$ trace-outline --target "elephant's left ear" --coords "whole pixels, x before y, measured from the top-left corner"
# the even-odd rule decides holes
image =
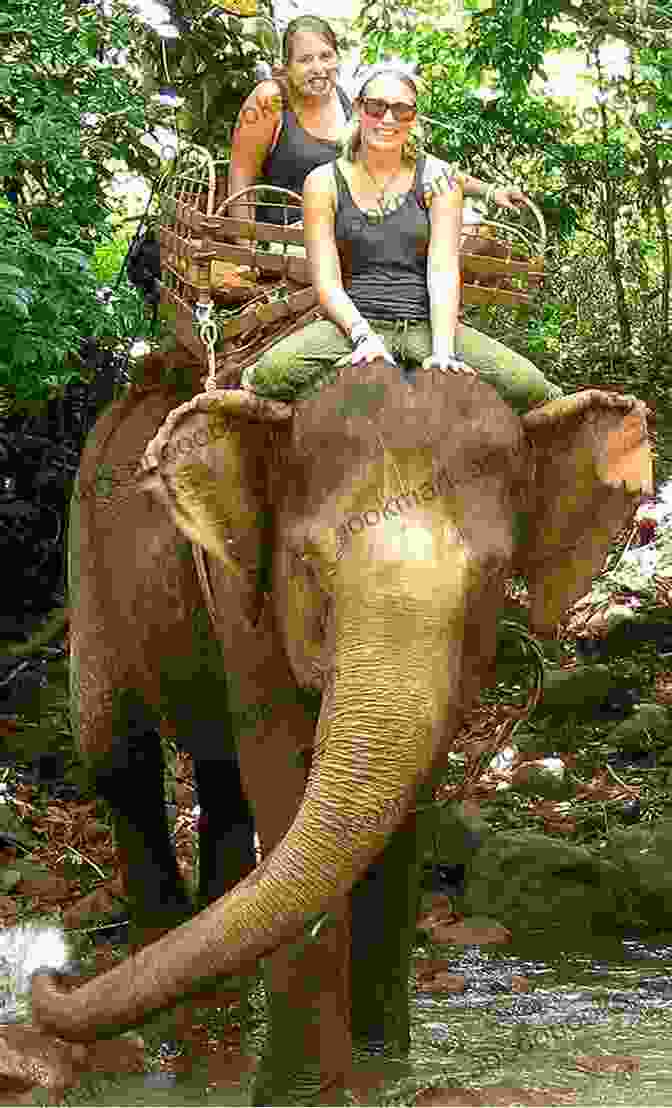
[[[259,591],[259,576],[267,523],[265,477],[269,444],[268,425],[287,426],[294,409],[283,403],[266,399],[245,390],[215,390],[195,397],[173,410],[147,447],[138,473],[139,487],[151,492],[163,505],[179,530],[221,562],[253,599]]]
[[[589,590],[595,576],[601,571],[610,543],[631,520],[638,503],[653,492],[652,460],[646,425],[646,406],[635,398],[589,390],[551,402],[523,417],[523,426],[533,448],[535,471],[530,489],[529,516],[524,538],[514,556],[514,571],[527,578],[530,597],[530,629],[541,635],[552,635],[566,609]]]

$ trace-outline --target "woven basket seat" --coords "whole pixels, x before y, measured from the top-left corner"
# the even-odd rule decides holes
[[[216,381],[219,387],[238,387],[243,370],[276,342],[320,316],[305,254],[302,224],[290,222],[301,213],[302,199],[298,194],[268,186],[252,186],[233,196],[226,197],[226,162],[215,162],[207,150],[192,146],[183,152],[167,178],[161,200],[160,238],[162,277],[161,298],[164,316],[173,316],[176,343],[206,366],[206,350],[195,319],[200,307],[210,304],[218,335],[215,350]],[[546,233],[541,213],[527,201],[538,224],[536,236],[514,225],[484,222],[465,232],[461,246],[464,304],[496,304],[512,307],[528,303],[541,285]],[[259,202],[280,212],[281,225],[256,220]],[[247,209],[247,218],[239,218],[241,205]],[[235,203],[236,217],[230,214]]]

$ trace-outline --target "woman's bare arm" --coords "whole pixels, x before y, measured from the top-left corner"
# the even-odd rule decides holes
[[[232,196],[239,191],[252,185],[259,179],[262,167],[272,145],[274,136],[282,121],[282,98],[278,84],[272,79],[260,83],[247,98],[239,113],[233,137],[229,175],[228,195]],[[243,219],[254,218],[254,208],[248,201],[243,200],[227,208],[227,216]]]
[[[353,325],[361,321],[362,317],[343,287],[341,266],[335,236],[336,189],[331,165],[323,165],[308,174],[304,185],[303,200],[304,240],[312,282],[317,294],[318,302],[328,318],[349,335]]]
[[[460,270],[459,253],[462,224],[463,192],[462,183],[458,177],[444,176],[444,188],[432,195],[430,205],[430,237],[427,274],[432,334],[432,359],[441,366],[455,357],[455,340],[460,300]]]

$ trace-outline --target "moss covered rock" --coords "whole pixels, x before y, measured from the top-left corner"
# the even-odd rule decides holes
[[[603,853],[606,859],[618,866],[635,892],[637,907],[643,921],[654,930],[668,930],[672,925],[672,820],[665,820],[653,825],[642,825],[616,830],[610,835]]]
[[[518,934],[538,930],[560,932],[569,943],[573,935],[614,933],[628,925],[633,917],[630,885],[623,870],[612,861],[600,858],[584,848],[572,845],[546,835],[523,832],[500,832],[491,835],[474,858],[468,870],[466,891],[461,910],[471,915],[490,914]]]
[[[595,711],[617,684],[606,665],[587,665],[567,668],[549,666],[545,669],[543,698],[534,715],[534,720],[552,713],[566,713],[570,712],[587,713]]]
[[[666,707],[655,703],[642,702],[631,716],[615,726],[609,733],[609,743],[620,749],[630,750],[646,748],[652,740],[658,742],[667,740],[672,742],[672,721]]]

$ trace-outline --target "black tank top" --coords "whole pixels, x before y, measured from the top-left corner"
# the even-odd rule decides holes
[[[281,128],[276,145],[265,159],[261,173],[264,182],[277,187],[287,188],[301,195],[306,176],[317,166],[334,161],[341,153],[340,142],[320,139],[311,135],[302,128],[289,105],[284,85],[280,84],[283,100],[283,115]],[[257,219],[273,223],[284,223],[283,210],[260,206],[257,210]],[[347,119],[351,118],[352,106],[345,92],[337,85],[336,90]],[[296,221],[301,217],[297,214],[290,222]]]
[[[355,205],[348,184],[336,163],[334,169],[338,193],[338,201],[335,220],[335,235],[340,257],[344,287],[355,305],[364,316],[387,320],[407,319],[412,321],[429,320],[430,306],[427,285],[427,255],[430,232],[429,214],[425,205],[422,189],[424,158],[417,158],[414,185],[398,209],[372,218]]]

